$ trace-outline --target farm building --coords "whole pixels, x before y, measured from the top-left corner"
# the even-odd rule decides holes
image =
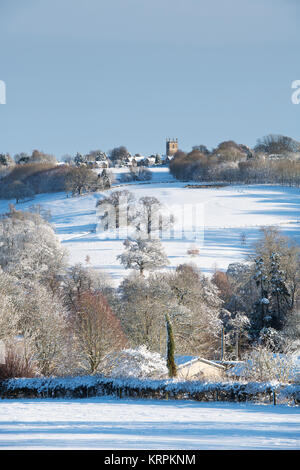
[[[177,378],[185,380],[221,380],[225,375],[225,367],[212,361],[207,360],[199,357],[191,356],[176,356],[175,360],[177,367]]]

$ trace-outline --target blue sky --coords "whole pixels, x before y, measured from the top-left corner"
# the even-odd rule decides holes
[[[253,146],[258,138],[270,133],[284,134],[300,140],[300,107],[291,103],[291,83],[300,78],[300,1],[294,0],[123,0],[0,0],[0,80],[6,81],[7,103],[0,106],[0,152],[30,152],[36,148],[59,156],[97,149],[107,150],[123,144],[133,153],[164,153],[166,137],[178,137],[180,148],[187,151],[194,145],[204,144],[211,148],[228,139]]]

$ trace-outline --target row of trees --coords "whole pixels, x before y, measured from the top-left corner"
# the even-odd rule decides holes
[[[12,167],[10,166],[32,163],[40,163],[57,164],[57,160],[54,155],[45,153],[41,151],[34,149],[31,155],[24,152],[17,154],[12,158],[9,153],[4,154],[0,154],[0,167]]]
[[[180,151],[176,153],[170,164],[170,171],[176,178],[184,180],[205,181],[217,181],[252,183],[277,183],[287,185],[299,185],[300,181],[300,144],[292,139],[284,136],[276,136],[270,135],[258,141],[257,145],[252,149],[243,145],[239,145],[232,141],[223,142],[215,149],[210,152],[203,146],[194,147],[192,151],[188,153]]]
[[[115,166],[122,165],[133,157],[126,147],[122,145],[123,146],[116,147],[112,149],[107,153],[100,149],[92,150],[85,154],[77,152],[74,156],[67,154],[62,157],[61,161],[65,164],[79,166],[98,167],[102,164],[110,166]],[[55,156],[35,149],[31,154],[24,152],[20,152],[13,157],[7,153],[0,153],[0,170],[9,169],[16,165],[36,164],[39,163],[57,165],[58,162]],[[155,164],[160,164],[162,163],[160,155],[156,154],[151,156],[155,158]],[[140,157],[140,154],[137,154],[136,157]]]
[[[33,198],[35,194],[65,191],[69,192],[73,195],[80,195],[86,192],[107,189],[111,187],[111,176],[106,169],[96,172],[85,166],[75,167],[77,166],[61,165],[59,166],[46,163],[29,163],[25,165],[17,165],[5,176],[1,179],[0,198],[7,199],[15,199],[17,203],[25,199]]]

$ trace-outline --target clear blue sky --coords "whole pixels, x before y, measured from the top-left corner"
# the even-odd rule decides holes
[[[291,103],[291,82],[300,78],[300,0],[64,0],[0,0],[0,80],[5,81],[7,89],[7,104],[0,106],[0,152],[30,152],[35,148],[60,156],[97,149],[107,150],[123,144],[133,153],[164,153],[166,137],[178,137],[180,149],[190,150],[193,145],[204,144],[210,148],[222,141],[231,139],[253,147],[257,138],[270,133],[284,134],[300,140],[300,106]]]

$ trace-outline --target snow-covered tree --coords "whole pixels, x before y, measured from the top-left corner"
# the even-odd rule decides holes
[[[139,203],[135,212],[134,222],[136,227],[137,233],[145,238],[151,238],[151,234],[153,230],[158,230],[158,213],[161,207],[160,201],[156,197],[146,196],[139,199]],[[157,227],[155,227],[155,220],[157,223]]]
[[[169,264],[168,258],[164,252],[161,242],[156,239],[146,239],[138,236],[136,239],[126,239],[124,242],[125,252],[117,256],[117,257],[126,269],[133,269],[138,270],[141,275],[143,275],[145,271],[151,271],[160,268]]]
[[[250,325],[250,321],[248,317],[241,312],[237,312],[228,322],[229,327],[231,327],[235,342],[235,352],[236,360],[239,360],[240,350],[240,341],[243,336],[248,337],[248,330]]]
[[[290,297],[290,293],[286,281],[286,275],[285,271],[281,267],[281,258],[279,253],[272,253],[270,257],[271,264],[270,275],[270,285],[271,295],[273,300],[272,305],[272,325],[276,326],[278,329],[282,328],[284,324],[287,311],[291,309]]]
[[[85,267],[82,263],[77,263],[70,267],[62,278],[63,291],[65,298],[66,305],[72,310],[75,306],[76,302],[84,292],[100,292],[105,295],[109,294],[111,290],[108,277],[106,274],[96,271],[89,267]]]
[[[0,220],[0,265],[5,272],[12,274],[20,279],[25,279],[38,280],[54,289],[57,287],[57,277],[62,271],[65,266],[67,257],[67,253],[62,247],[50,224],[45,221],[37,214],[19,211],[13,211]]]
[[[112,179],[113,175],[110,173],[104,168],[101,173],[100,176],[100,177],[102,181],[103,189],[108,189],[111,187],[112,183]],[[99,179],[99,174],[98,177]]]
[[[129,339],[132,346],[137,347],[143,344],[152,351],[156,351],[165,354],[166,346],[166,332],[164,314],[166,308],[170,306],[172,299],[171,289],[161,273],[151,274],[147,278],[134,272],[124,279],[120,286],[118,300],[116,308],[124,330]]]
[[[255,272],[253,278],[255,282],[259,292],[259,299],[255,303],[254,307],[255,313],[255,328],[260,329],[270,321],[269,306],[270,302],[269,297],[269,282],[267,270],[264,262],[263,258],[255,259]]]
[[[103,371],[108,375],[121,378],[127,377],[143,379],[149,378],[158,379],[167,376],[168,372],[166,361],[159,353],[149,351],[145,344],[136,348],[123,350],[107,356],[103,362]]]
[[[136,274],[132,274],[124,279],[119,289],[120,294],[117,304],[117,311],[125,331],[134,347],[144,343],[149,349],[165,354],[167,341],[165,323],[165,314],[168,314],[172,323],[177,354],[196,354],[213,358],[219,350],[220,341],[219,341],[222,324],[219,314],[222,302],[217,293],[217,288],[198,272],[190,266],[183,266],[174,273],[151,273],[146,277]]]
[[[258,332],[264,327],[273,327],[280,330],[284,325],[287,313],[291,310],[292,306],[290,291],[286,278],[286,274],[281,265],[281,255],[278,253],[271,253],[267,264],[261,257],[255,261],[255,272],[253,278],[255,281],[258,289],[259,297],[254,306],[254,320],[253,327]]]
[[[277,227],[261,227],[261,236],[257,243],[254,245],[255,254],[254,258],[261,258],[263,261],[265,266],[266,272],[270,272],[272,268],[272,255],[275,254],[279,255],[280,259],[280,268],[284,273],[285,281],[289,289],[291,306],[293,307],[295,298],[299,290],[300,282],[299,254],[300,250],[299,246],[293,240],[288,237],[283,235]]]
[[[23,342],[25,358],[29,361],[34,362],[40,374],[45,375],[51,375],[59,373],[67,366],[69,351],[68,346],[70,346],[67,319],[67,313],[61,300],[45,287],[35,282],[27,282],[23,284],[22,289],[17,298],[17,303],[19,315],[17,328]]]
[[[168,274],[168,281],[173,294],[173,303],[176,299],[177,308],[173,305],[170,314],[172,319],[173,327],[176,343],[178,346],[177,353],[184,353],[191,354],[191,353],[213,358],[218,353],[222,323],[219,315],[222,304],[217,287],[207,278],[193,265],[184,264],[177,267],[175,273]]]
[[[2,166],[6,167],[10,167],[14,165],[15,165],[15,163],[12,157],[8,154],[4,154],[0,153],[0,167]]]
[[[87,160],[85,156],[77,152],[76,156],[74,157],[74,161],[77,167],[78,166],[85,165]]]
[[[18,280],[14,277],[2,271],[0,266],[0,340],[8,340],[15,335],[18,331],[17,327],[19,318],[17,309],[15,304],[16,298],[16,292],[18,284]]]
[[[48,288],[36,281],[22,280],[0,270],[0,337],[9,347],[10,352],[17,355],[21,362],[34,364],[37,372],[43,375],[57,373],[67,367],[70,349],[67,352],[68,339],[67,315],[61,299]]]
[[[257,343],[261,346],[266,348],[271,351],[276,352],[288,352],[288,344],[286,336],[282,332],[275,329],[271,327],[264,327],[260,332],[259,337]]]

